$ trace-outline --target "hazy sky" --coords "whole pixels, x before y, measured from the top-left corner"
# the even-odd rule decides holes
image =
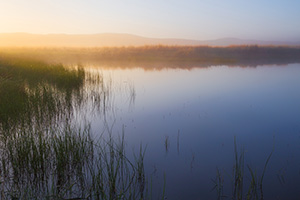
[[[181,0],[0,0],[0,32],[18,32],[41,33],[61,33],[82,34],[115,32],[116,33],[127,33],[150,37],[169,38],[176,38],[197,39],[201,40],[228,37],[236,37],[244,39],[285,40],[300,40],[300,0]]]

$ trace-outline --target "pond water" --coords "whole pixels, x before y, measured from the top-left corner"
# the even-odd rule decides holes
[[[261,185],[264,199],[299,199],[300,192],[300,64],[254,66],[250,67],[236,66],[215,66],[205,67],[196,65],[185,67],[151,63],[151,65],[138,64],[131,66],[119,64],[115,66],[100,64],[85,64],[83,70],[67,72],[59,66],[53,69],[28,68],[26,62],[23,68],[17,65],[10,71],[3,68],[0,75],[0,125],[2,137],[0,142],[1,162],[0,167],[3,179],[9,182],[3,191],[9,195],[21,189],[27,192],[27,183],[46,191],[50,188],[59,188],[55,192],[60,195],[70,194],[69,197],[78,197],[75,193],[60,192],[63,180],[75,181],[82,180],[74,190],[83,189],[81,195],[86,195],[86,190],[94,183],[88,180],[93,174],[102,170],[103,164],[96,171],[92,169],[97,161],[87,150],[93,147],[81,145],[91,141],[79,135],[64,137],[60,137],[60,133],[73,133],[69,128],[70,124],[81,127],[89,123],[94,139],[111,136],[117,140],[124,135],[126,157],[131,161],[135,160],[134,154],[138,153],[141,145],[145,151],[144,164],[148,191],[155,200],[163,195],[168,199],[230,199],[240,191],[245,199],[248,192],[261,196]],[[83,160],[88,164],[77,165],[81,154],[89,157]],[[109,188],[104,190],[112,196],[116,195]],[[69,179],[74,173],[79,179]],[[74,172],[73,166],[77,167],[79,175]],[[84,170],[92,172],[84,177]],[[112,163],[108,157],[104,164]],[[79,145],[71,146],[69,140]],[[71,154],[78,149],[78,154]],[[32,164],[36,159],[38,164]],[[63,153],[58,151],[60,146]],[[103,148],[102,153],[108,149]],[[49,162],[49,166],[43,162]]]
[[[165,184],[166,195],[167,199],[218,199],[217,191],[213,190],[218,169],[224,182],[223,191],[224,196],[231,197],[233,189],[233,173],[235,161],[235,139],[238,154],[244,155],[244,181],[243,192],[246,194],[251,184],[251,176],[249,168],[257,173],[257,181],[262,177],[264,167],[270,155],[270,159],[266,166],[263,181],[263,194],[266,199],[297,199],[300,194],[299,188],[300,182],[300,64],[290,64],[284,66],[272,65],[268,66],[246,67],[215,66],[211,67],[196,67],[189,69],[172,68],[148,69],[139,66],[131,68],[107,68],[95,65],[86,68],[94,73],[100,73],[110,84],[111,93],[110,108],[105,115],[92,113],[86,115],[87,121],[91,122],[91,126],[95,133],[99,130],[103,130],[103,120],[111,128],[113,134],[120,135],[124,131],[127,152],[136,151],[141,143],[146,148],[145,167],[148,180],[152,180],[152,186],[155,193],[161,193]]]

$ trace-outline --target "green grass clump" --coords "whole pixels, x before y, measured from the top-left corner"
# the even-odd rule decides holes
[[[140,152],[132,162],[125,155],[124,137],[117,142],[110,134],[108,139],[101,138],[98,140],[93,139],[89,126],[87,126],[83,129],[79,129],[67,124],[65,126],[56,129],[38,130],[21,130],[17,133],[1,138],[0,143],[0,177],[1,175],[0,189],[1,199],[109,199],[145,199],[146,184],[144,168],[144,161],[145,151],[141,146]]]
[[[75,88],[83,84],[84,78],[84,70],[82,69],[72,70],[68,69],[61,64],[49,64],[45,62],[34,59],[29,59],[23,58],[17,55],[14,56],[5,54],[3,55],[0,54],[0,77],[7,79],[14,80],[23,81],[30,85],[34,86],[40,83],[47,83],[56,86],[61,89],[66,88]]]
[[[80,92],[85,80],[85,73],[83,69],[68,69],[61,65],[52,65],[37,61],[0,55],[0,128],[5,129],[11,129],[17,126],[23,125],[25,123],[30,124],[34,123],[36,124],[45,125],[44,122],[50,122],[61,113],[66,113],[70,112],[73,102],[73,96]],[[65,110],[69,108],[69,112]]]

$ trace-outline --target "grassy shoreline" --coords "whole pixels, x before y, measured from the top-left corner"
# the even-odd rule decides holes
[[[69,69],[60,64],[50,64],[32,59],[14,56],[1,56],[0,61],[0,199],[105,199],[141,199],[148,198],[144,168],[144,160],[145,150],[141,147],[133,159],[129,160],[125,151],[124,136],[117,138],[113,137],[111,128],[106,130],[108,138],[92,133],[88,121],[82,124],[75,121],[74,112],[84,103],[90,99],[94,99],[92,107],[101,111],[109,100],[109,88],[105,87],[101,77],[91,75],[81,68]],[[90,82],[98,86],[94,92],[99,92],[93,95],[84,88]]]
[[[160,62],[167,64],[181,64],[185,66],[190,65],[200,65],[207,66],[214,65],[251,66],[269,64],[279,64],[300,63],[300,47],[288,46],[256,46],[258,45],[242,46],[212,47],[208,46],[159,46],[121,47],[110,47],[88,48],[70,48],[72,47],[58,48],[43,47],[37,48],[9,48],[0,48],[0,60],[2,56],[27,58],[54,63],[74,63],[72,64],[85,63],[122,64],[128,63],[124,65],[150,63],[154,65]],[[145,65],[145,68],[151,68],[151,65]]]

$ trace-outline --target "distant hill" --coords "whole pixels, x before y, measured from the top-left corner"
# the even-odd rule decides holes
[[[52,47],[100,47],[109,46],[107,47],[116,46],[132,46],[155,45],[189,45],[194,46],[199,45],[218,46],[241,45],[294,45],[300,45],[300,42],[269,41],[249,40],[245,40],[234,38],[224,38],[213,40],[195,40],[181,39],[167,38],[169,39],[151,38],[144,37],[128,34],[105,33],[101,34],[85,34],[80,35],[66,34],[40,34],[18,33],[0,33],[0,47],[45,47],[43,46]]]

